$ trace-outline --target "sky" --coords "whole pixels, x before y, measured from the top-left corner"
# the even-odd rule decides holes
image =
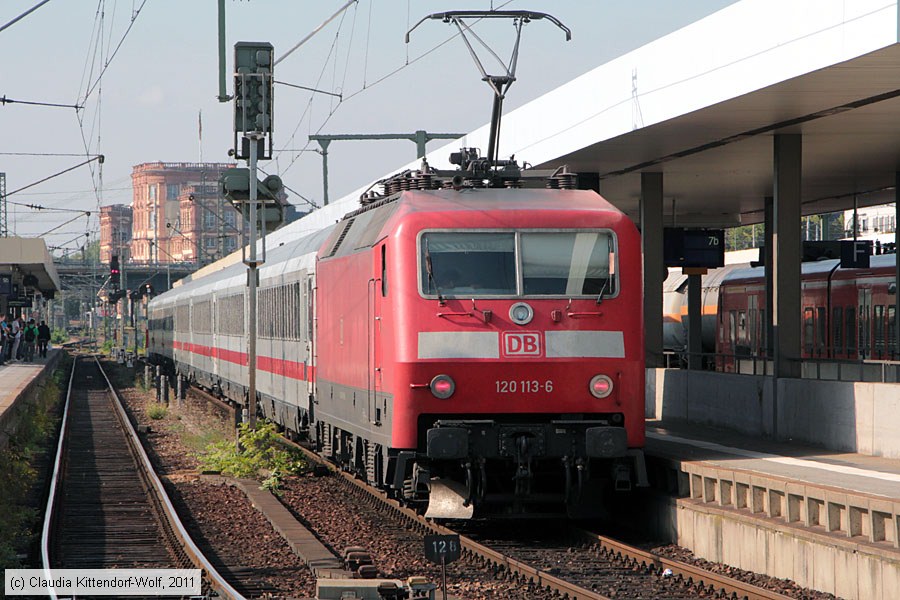
[[[198,162],[228,162],[233,140],[231,102],[218,103],[217,0],[52,0],[0,32],[0,98],[66,105],[53,107],[14,103],[0,104],[0,172],[6,172],[10,231],[21,236],[42,236],[57,256],[99,236],[98,206],[131,203],[131,167],[146,162]],[[303,210],[322,203],[322,161],[309,134],[408,133],[421,129],[431,132],[470,132],[489,121],[492,95],[455,30],[438,20],[422,23],[405,45],[403,34],[423,16],[445,10],[530,10],[551,13],[572,30],[572,41],[548,21],[532,21],[523,30],[516,77],[504,104],[505,113],[608,61],[728,6],[736,0],[470,0],[461,3],[418,0],[358,0],[275,68],[275,80],[338,94],[341,98],[276,84],[274,95],[274,159],[260,164],[266,172],[280,174],[289,190],[289,200]],[[266,41],[274,45],[276,60],[342,7],[347,0],[226,0],[227,93],[232,94],[231,66],[235,41]],[[416,147],[410,141],[336,141],[329,146],[329,195],[333,201],[415,158]],[[515,35],[507,20],[477,22],[472,29],[504,59],[508,58]],[[0,29],[36,5],[41,0],[4,0],[0,5]],[[500,68],[483,53],[489,74]],[[81,165],[102,153],[105,162]],[[431,141],[429,149],[446,142]]]

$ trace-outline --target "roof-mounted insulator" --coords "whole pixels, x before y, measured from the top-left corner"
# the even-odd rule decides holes
[[[568,171],[568,166],[564,165],[558,168],[546,181],[546,187],[549,189],[577,189],[577,173]]]

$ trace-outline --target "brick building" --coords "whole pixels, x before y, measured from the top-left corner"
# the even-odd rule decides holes
[[[137,263],[152,264],[175,262],[187,262],[205,264],[221,257],[240,245],[240,218],[225,200],[217,197],[217,181],[221,172],[236,165],[227,163],[169,163],[157,162],[137,165],[133,169],[133,222],[130,260]]]
[[[120,204],[100,207],[100,262],[108,264],[112,255],[118,255],[122,253],[122,249],[127,247],[130,243],[132,238],[132,207]]]

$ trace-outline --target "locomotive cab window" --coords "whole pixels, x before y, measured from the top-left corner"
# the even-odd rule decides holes
[[[611,295],[615,293],[615,284],[610,266],[614,261],[613,239],[609,234],[598,232],[522,232],[521,237],[522,271],[525,295]]]
[[[426,296],[461,297],[490,296],[599,296],[608,297],[617,294],[615,271],[615,239],[610,231],[528,231],[524,232],[486,231],[482,232],[423,232],[419,244],[421,293]]]
[[[516,295],[516,285],[515,234],[498,232],[472,233],[449,233],[431,232],[422,235],[420,244],[422,289],[426,295],[462,296],[477,295]]]

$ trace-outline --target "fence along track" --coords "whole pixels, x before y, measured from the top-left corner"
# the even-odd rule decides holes
[[[73,389],[78,361],[77,357],[73,363],[42,533],[42,558],[45,571],[51,569],[51,558],[63,563],[54,566],[70,568],[155,567],[193,566],[202,570],[205,578],[222,597],[243,600],[242,596],[215,570],[188,535],[149,460],[112,385],[95,357],[94,362],[99,376],[92,389],[83,394]],[[111,489],[125,491],[129,501],[124,507],[99,509],[100,501],[105,500]],[[182,555],[163,564],[158,558],[169,555],[164,537],[171,537],[174,553]],[[121,551],[129,540],[140,539],[139,550],[130,556]],[[51,539],[51,531],[60,525],[64,526],[68,536],[59,541]],[[158,514],[163,523],[161,532],[152,533],[147,518],[156,519]],[[93,485],[70,494],[74,478]],[[87,433],[103,435],[114,434],[118,439],[88,439]],[[98,523],[116,522],[111,530],[99,530]],[[132,457],[127,459],[110,454],[117,450]],[[110,484],[98,488],[101,477]],[[50,557],[53,548],[59,549],[57,556]],[[139,535],[134,532],[139,522],[141,527]],[[69,503],[74,499],[82,500],[74,505]],[[135,497],[139,489],[144,498]]]

